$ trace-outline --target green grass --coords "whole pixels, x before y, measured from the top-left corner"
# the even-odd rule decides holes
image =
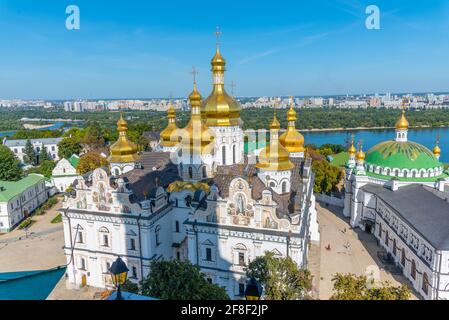
[[[54,224],[61,223],[62,221],[62,215],[60,214],[58,214],[55,218],[51,220],[51,223]]]
[[[28,218],[22,222],[18,227],[19,230],[21,230],[25,228],[29,228],[34,222],[31,218]]]
[[[344,167],[346,163],[349,159],[349,155],[348,152],[342,152],[335,155],[332,155],[333,159],[330,163],[334,166],[339,167]]]

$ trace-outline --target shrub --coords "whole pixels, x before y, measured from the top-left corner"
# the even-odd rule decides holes
[[[18,228],[18,229],[23,230],[21,229],[28,228],[34,221],[30,218],[25,219],[21,224],[20,222],[20,224]]]
[[[62,215],[60,214],[58,214],[55,218],[51,220],[51,223],[54,224],[61,223],[62,221]]]

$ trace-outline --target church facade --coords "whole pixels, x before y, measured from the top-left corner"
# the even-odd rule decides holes
[[[203,100],[194,81],[194,88],[189,97],[192,117],[185,128],[177,128],[175,111],[171,106],[168,111],[168,127],[161,132],[157,151],[138,154],[136,146],[126,137],[127,124],[122,116],[118,122],[119,140],[111,146],[110,166],[79,177],[74,184],[72,193],[66,198],[62,209],[69,282],[74,288],[86,285],[103,288],[112,286],[108,269],[119,255],[129,267],[129,279],[138,282],[149,273],[151,261],[161,259],[182,259],[198,265],[209,281],[225,288],[232,300],[242,297],[246,286],[245,266],[257,257],[271,251],[278,257],[290,257],[301,267],[306,267],[309,241],[320,241],[313,191],[314,178],[310,159],[304,147],[304,138],[295,128],[296,114],[293,104],[287,113],[288,129],[281,135],[276,113],[270,126],[270,140],[258,156],[244,154],[244,136],[239,103],[225,91],[224,78],[226,62],[218,47],[212,61],[213,87],[210,95]]]
[[[441,151],[438,145],[431,151],[422,145],[408,140],[409,123],[405,116],[405,108],[396,125],[396,135],[394,140],[382,142],[372,148],[365,154],[361,147],[357,152],[353,142],[349,150],[349,160],[346,165],[344,215],[349,218],[352,226],[374,234],[380,244],[386,251],[390,259],[410,282],[411,286],[425,299],[449,299],[449,242],[449,175],[439,160]]]

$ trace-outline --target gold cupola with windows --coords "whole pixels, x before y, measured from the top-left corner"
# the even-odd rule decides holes
[[[256,165],[256,168],[268,171],[283,171],[290,170],[295,166],[290,160],[289,153],[285,147],[280,143],[279,138],[280,123],[277,121],[276,112],[270,126],[270,141],[268,145],[260,152],[258,162]]]
[[[288,126],[286,131],[280,136],[279,140],[282,145],[286,148],[289,153],[300,153],[305,151],[304,143],[304,139],[303,135],[299,133],[296,129],[296,119],[297,121],[296,111],[294,110],[294,106],[293,97],[290,97],[291,101],[290,108],[287,113],[287,118]]]
[[[240,116],[241,108],[238,102],[225,91],[224,77],[226,61],[221,54],[218,42],[217,44],[216,52],[211,62],[213,78],[213,88],[211,93],[203,102],[201,106],[201,117],[208,127],[227,126],[237,126],[241,125],[241,121]]]
[[[176,124],[176,113],[171,100],[167,112],[168,124],[166,128],[160,133],[160,145],[164,147],[172,147],[176,146],[179,142],[179,140],[177,136],[176,136],[178,129],[177,125]]]
[[[197,89],[196,82],[194,80],[194,87],[192,92],[189,97],[189,101],[191,108],[191,118],[189,122],[185,128],[181,132],[181,139],[183,148],[189,148],[191,152],[195,151],[201,153],[212,152],[214,136],[214,132],[202,121],[200,109],[201,103],[202,98]]]
[[[120,113],[120,118],[117,123],[117,129],[119,133],[119,138],[115,143],[111,145],[110,150],[110,156],[107,160],[111,163],[128,163],[137,161],[139,158],[137,146],[133,142],[128,139],[127,134],[127,123],[123,117],[123,113]]]

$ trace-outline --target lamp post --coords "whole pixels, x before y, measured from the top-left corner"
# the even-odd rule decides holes
[[[245,293],[246,300],[260,300],[263,292],[263,289],[259,282],[253,277],[252,276],[246,288]]]
[[[123,300],[121,293],[121,285],[122,285],[126,282],[127,276],[129,269],[120,257],[118,257],[115,262],[114,261],[109,270],[109,271],[112,277],[112,280],[114,285],[117,289],[117,295],[116,300]]]

